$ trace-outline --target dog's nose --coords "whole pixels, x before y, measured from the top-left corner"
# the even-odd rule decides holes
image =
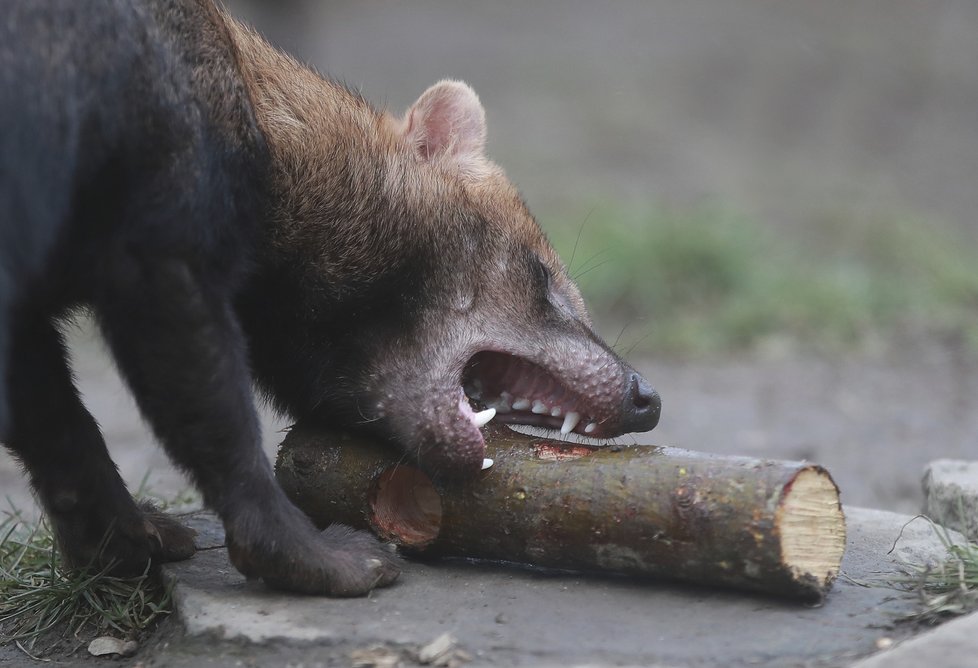
[[[642,432],[651,430],[658,424],[661,411],[661,400],[658,394],[640,374],[632,372],[629,378],[623,409],[623,430],[627,432]]]

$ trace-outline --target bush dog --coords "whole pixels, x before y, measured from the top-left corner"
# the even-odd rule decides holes
[[[194,550],[192,533],[168,517],[133,501],[72,381],[59,322],[78,309],[89,309],[140,410],[173,461],[187,472],[224,524],[231,561],[241,572],[282,590],[357,596],[398,577],[398,557],[370,535],[335,525],[320,531],[285,498],[262,449],[253,386],[286,415],[343,428],[368,430],[397,445],[435,476],[472,476],[482,469],[485,445],[479,428],[490,418],[603,438],[652,428],[659,419],[660,400],[649,384],[594,334],[580,294],[517,192],[484,151],[486,124],[480,100],[464,82],[443,81],[429,88],[402,117],[377,110],[356,94],[278,51],[210,0],[106,0],[94,6],[72,0],[14,0],[4,3],[0,34],[0,439],[22,463],[71,564],[110,566],[120,573],[141,571],[148,562],[187,558]]]

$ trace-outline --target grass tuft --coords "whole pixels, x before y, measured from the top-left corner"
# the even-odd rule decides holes
[[[51,651],[66,643],[80,645],[97,636],[108,634],[129,639],[147,629],[162,616],[171,613],[171,593],[149,569],[138,577],[114,577],[101,570],[72,570],[65,566],[49,526],[43,518],[35,523],[26,522],[16,510],[7,512],[0,526],[0,644],[14,643],[30,656],[39,639],[46,644],[45,651]]]
[[[971,542],[955,542],[946,528],[932,522],[932,526],[947,550],[948,556],[944,561],[934,565],[907,565],[907,578],[896,583],[916,592],[920,600],[920,607],[918,611],[906,617],[905,620],[929,624],[938,624],[951,617],[967,614],[978,609],[978,544]]]

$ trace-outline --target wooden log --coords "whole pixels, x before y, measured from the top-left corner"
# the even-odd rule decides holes
[[[486,428],[487,450],[495,464],[471,481],[433,480],[390,448],[354,435],[327,432],[299,425],[293,428],[283,443],[276,466],[278,478],[291,499],[321,526],[337,522],[371,530],[409,552],[518,562],[554,568],[660,577],[815,599],[822,598],[838,574],[845,543],[845,523],[836,486],[824,468],[807,463],[718,456],[655,446],[593,447],[524,436],[502,427]]]

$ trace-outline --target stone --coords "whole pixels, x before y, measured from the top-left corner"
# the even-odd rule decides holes
[[[124,640],[109,636],[103,636],[94,639],[90,642],[87,649],[90,655],[98,657],[117,655],[123,657],[129,657],[135,654],[139,646],[137,642],[132,640]]]
[[[932,462],[927,466],[923,480],[923,487],[925,498],[923,512],[934,521],[946,527],[959,531],[972,541],[978,540],[978,461],[940,459]]]

